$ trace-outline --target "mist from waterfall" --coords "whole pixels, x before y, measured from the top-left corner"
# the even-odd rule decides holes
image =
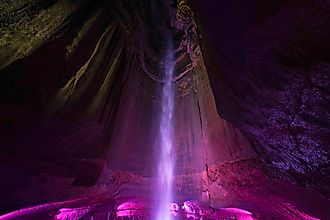
[[[156,218],[158,220],[171,220],[172,218],[170,211],[170,205],[172,201],[173,170],[174,168],[174,160],[172,156],[173,140],[173,118],[174,98],[175,94],[174,87],[173,83],[171,83],[173,76],[174,69],[173,48],[173,44],[171,39],[169,39],[167,47],[166,57],[165,62],[165,73],[164,84],[162,94],[161,112],[160,131],[160,151],[158,167],[157,186],[157,194],[158,204]]]

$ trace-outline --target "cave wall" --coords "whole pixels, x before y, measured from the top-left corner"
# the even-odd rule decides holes
[[[262,1],[211,1],[206,4],[199,1],[190,0],[202,35],[202,46],[211,85],[216,101],[218,111],[220,115],[242,131],[253,143],[254,149],[270,170],[278,177],[294,182],[303,187],[316,190],[325,195],[329,195],[329,102],[329,57],[330,37],[329,1],[267,1],[267,4]]]
[[[1,14],[2,18],[1,29],[0,112],[2,116],[0,120],[1,182],[1,212],[48,201],[59,201],[82,192],[97,181],[103,167],[103,161],[106,150],[104,143],[106,131],[110,129],[116,108],[104,112],[107,106],[116,106],[123,81],[125,77],[125,69],[119,65],[118,60],[122,60],[130,51],[122,49],[126,38],[124,29],[116,20],[116,16],[108,10],[109,5],[101,1],[9,1],[2,4]],[[114,74],[119,69],[123,70],[121,75]]]
[[[165,50],[166,32],[172,32],[177,61],[176,70],[176,104],[175,133],[177,174],[189,175],[202,171],[220,161],[243,159],[255,156],[249,143],[238,130],[220,118],[216,112],[214,101],[202,56],[199,49],[195,24],[192,23],[191,13],[180,19],[188,19],[174,22],[176,2],[158,2],[151,4],[147,1],[19,1],[1,5],[4,22],[1,27],[1,46],[0,95],[1,132],[1,172],[4,176],[1,187],[2,209],[7,210],[48,201],[54,201],[82,195],[97,183],[103,183],[112,178],[112,171],[129,172],[142,176],[154,175],[158,155],[157,138],[162,71],[161,64]],[[173,33],[174,25],[178,29]]]
[[[177,156],[185,161],[184,170],[176,178],[176,189],[181,201],[190,195],[214,207],[239,206],[260,215],[262,219],[276,217],[280,219],[308,217],[307,213],[320,218],[328,218],[329,178],[329,50],[329,5],[327,1],[260,1],[256,0],[210,1],[206,4],[200,1],[190,0],[197,25],[173,24],[180,30],[174,34],[179,50],[177,70],[178,76],[177,120],[176,133],[179,147]],[[51,201],[63,200],[88,194],[97,195],[98,186],[117,189],[128,182],[133,183],[123,190],[149,190],[137,185],[149,185],[153,180],[142,176],[149,176],[151,167],[141,161],[151,163],[154,159],[152,150],[143,146],[151,144],[157,123],[155,111],[159,108],[158,98],[161,78],[158,67],[166,32],[171,22],[166,16],[177,3],[168,1],[116,1],[20,0],[1,4],[0,44],[0,172],[2,179],[0,183],[0,213],[23,207]],[[189,18],[192,14],[190,10],[182,12],[180,19]],[[194,135],[190,136],[186,133],[192,126]]]

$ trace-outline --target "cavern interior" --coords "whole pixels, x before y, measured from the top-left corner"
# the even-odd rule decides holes
[[[273,220],[330,220],[330,0],[78,0],[0,0],[0,219],[109,220],[139,219],[162,220],[190,219],[211,220]]]

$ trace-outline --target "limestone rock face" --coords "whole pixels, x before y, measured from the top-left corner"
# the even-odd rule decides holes
[[[276,170],[276,175],[310,189],[314,189],[325,195],[329,196],[329,128],[330,124],[329,109],[330,98],[329,94],[330,60],[327,52],[330,47],[329,35],[330,31],[329,26],[330,22],[328,14],[329,8],[327,1],[319,1],[311,3],[305,3],[297,1],[268,1],[266,6],[262,1],[239,1],[225,2],[211,1],[207,4],[192,0],[191,2],[203,37],[203,50],[211,85],[216,101],[218,112],[225,119],[241,130],[252,143],[256,152],[263,161],[272,171]]]
[[[215,1],[182,0],[178,1],[128,0],[19,0],[0,3],[0,214],[31,205],[79,198],[75,208],[83,213],[93,209],[90,204],[103,203],[102,211],[114,197],[133,196],[148,199],[153,196],[159,149],[159,129],[161,105],[161,92],[164,82],[166,45],[169,38],[173,39],[175,70],[172,82],[175,86],[174,132],[175,184],[174,189],[179,203],[191,199],[216,208],[236,207],[248,210],[258,219],[276,218],[281,219],[330,218],[326,211],[329,206],[329,123],[330,31],[329,4],[325,1],[267,1],[251,0]],[[55,206],[53,215],[62,207]],[[81,199],[89,197],[90,202]]]

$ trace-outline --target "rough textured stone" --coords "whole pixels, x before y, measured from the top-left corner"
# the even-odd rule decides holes
[[[237,5],[240,1],[218,3],[217,1],[212,1],[206,4],[196,1],[191,1],[200,25],[203,41],[204,54],[212,88],[214,93],[219,113],[225,119],[237,126],[251,141],[258,155],[271,170],[277,169],[280,176],[304,186],[318,191],[324,195],[329,195],[329,190],[327,186],[329,182],[329,79],[329,57],[327,52],[330,45],[329,37],[330,33],[329,25],[330,21],[326,11],[329,10],[327,1],[317,3],[293,1],[283,2],[275,7],[267,7],[258,1],[247,1],[243,4],[258,6],[254,9]],[[225,18],[226,10],[231,12],[230,16]],[[263,10],[263,15],[259,13],[253,14],[259,10]],[[224,15],[219,14],[220,10]]]

